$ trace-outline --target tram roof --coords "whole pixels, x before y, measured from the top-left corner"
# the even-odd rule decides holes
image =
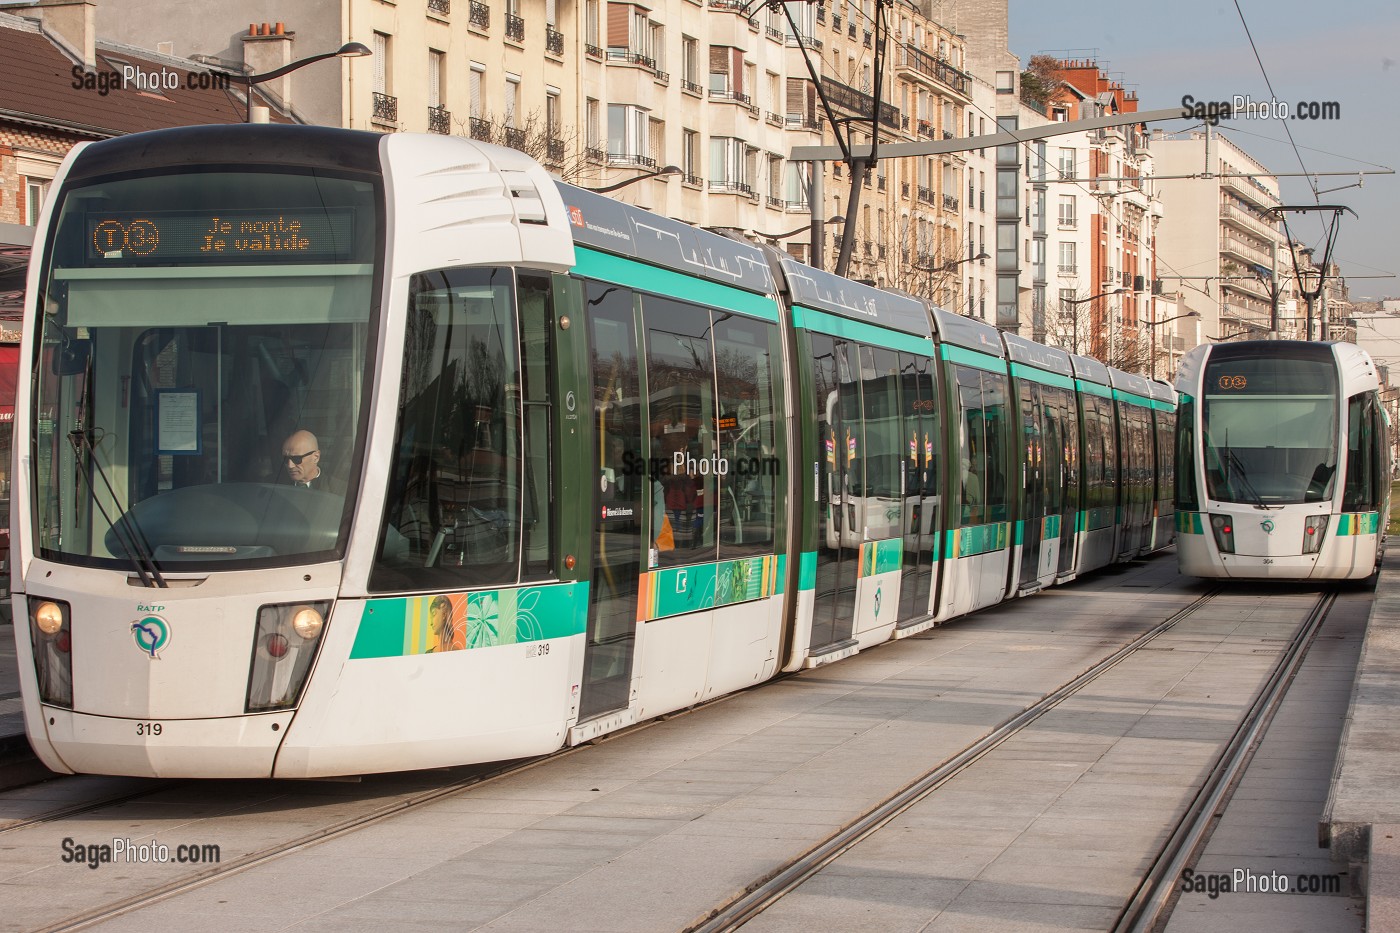
[[[1130,373],[1110,367],[1109,372],[1112,388],[1132,393],[1143,398],[1152,398],[1151,382],[1144,376]]]
[[[934,305],[929,305],[939,337],[940,342],[971,349],[982,353],[1005,359],[1006,351],[1001,338],[1001,333],[996,327],[977,320],[952,313]]]
[[[778,261],[793,304],[798,305],[925,338],[931,337],[931,323],[921,300],[860,283],[804,264],[786,255]]]
[[[1161,380],[1149,380],[1149,386],[1151,390],[1151,397],[1155,400],[1175,404],[1177,400],[1177,393],[1169,384]]]
[[[1099,360],[1089,357],[1071,354],[1071,359],[1074,371],[1076,377],[1098,383],[1106,386],[1110,385],[1110,377],[1109,368]]]
[[[1074,375],[1070,354],[1061,349],[1044,345],[1005,331],[1002,336],[1010,360],[1069,377]]]
[[[767,262],[759,248],[638,208],[563,182],[555,182],[570,217],[570,229],[576,244],[631,258],[686,274],[765,295],[774,294],[775,288]]]

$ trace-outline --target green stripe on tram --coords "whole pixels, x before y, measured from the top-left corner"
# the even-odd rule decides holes
[[[947,531],[947,551],[957,559],[1005,549],[1008,545],[1010,534],[1010,522],[999,522],[984,525],[963,527]]]
[[[1176,511],[1175,516],[1175,528],[1178,534],[1204,534],[1203,513]]]
[[[874,345],[929,356],[934,352],[931,338],[889,329],[866,322],[851,319],[800,305],[794,305],[792,313],[794,325],[799,328]]]
[[[1075,382],[1076,387],[1080,392],[1105,398],[1113,399],[1113,392],[1109,387],[1093,382],[1080,379],[1076,379]]]
[[[1010,366],[1011,374],[1016,377],[1026,379],[1050,386],[1073,389],[1075,384],[1072,379],[1060,374],[1013,362]]]
[[[662,295],[682,297],[687,300],[722,310],[734,311],[773,322],[780,320],[777,305],[770,297],[745,291],[741,289],[595,250],[576,246],[573,272],[579,275]]]
[[[947,343],[939,345],[940,358],[950,362],[962,364],[1004,375],[1007,371],[1006,361],[1002,358]]]
[[[582,634],[586,627],[589,585],[586,581],[558,584],[367,600],[349,657],[353,660],[405,656],[477,649],[538,641]]]
[[[1366,513],[1344,513],[1338,516],[1337,536],[1371,535],[1379,533],[1380,525],[1380,512],[1368,512]]]

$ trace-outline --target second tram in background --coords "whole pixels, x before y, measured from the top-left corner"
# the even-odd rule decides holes
[[[1352,344],[1256,341],[1197,347],[1184,358],[1175,384],[1179,393],[1176,505],[1178,562],[1183,574],[1223,578],[1357,579],[1369,577],[1379,565],[1386,530],[1390,483],[1388,420],[1379,401],[1380,380],[1372,358]]]

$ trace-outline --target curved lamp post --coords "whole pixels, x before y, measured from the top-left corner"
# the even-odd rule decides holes
[[[246,85],[246,103],[245,122],[251,122],[251,99],[253,86],[282,77],[300,68],[313,63],[335,57],[348,58],[366,57],[374,53],[361,42],[348,42],[335,51],[311,56],[288,64],[272,71],[260,74],[248,75],[225,73],[230,81]]]
[[[667,165],[662,168],[626,179],[616,183],[597,188],[585,189],[596,193],[608,193],[646,179],[682,174],[682,169],[674,165]]]
[[[1061,306],[1068,305],[1076,307],[1072,319],[1072,353],[1079,353],[1078,342],[1078,325],[1077,306],[1091,302],[1101,298],[1119,294],[1126,291],[1122,286],[1081,299],[1061,299]]]
[[[1156,328],[1164,324],[1187,318],[1200,318],[1200,313],[1194,310],[1183,314],[1154,322],[1148,322],[1147,326],[1151,331],[1152,343],[1150,357],[1150,378],[1155,379],[1156,348]]]

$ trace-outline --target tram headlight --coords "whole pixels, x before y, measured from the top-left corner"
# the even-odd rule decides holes
[[[72,641],[69,604],[62,601],[36,598],[30,598],[28,602],[31,639],[36,675],[41,701],[46,704],[72,708]]]
[[[1329,515],[1316,515],[1306,517],[1302,546],[1302,554],[1314,554],[1319,552],[1328,525]]]
[[[317,652],[331,605],[330,601],[269,605],[260,607],[255,630],[245,711],[251,713],[290,709],[297,705]]]
[[[1234,554],[1233,529],[1233,520],[1230,516],[1210,515],[1210,523],[1219,551],[1223,554]]]

